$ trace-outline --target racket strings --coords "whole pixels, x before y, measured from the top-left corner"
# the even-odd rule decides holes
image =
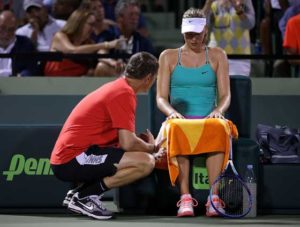
[[[226,216],[242,216],[246,213],[247,213],[249,209],[248,207],[249,195],[245,189],[244,190],[244,185],[241,181],[241,180],[236,177],[232,175],[233,176],[224,176],[213,186],[216,187],[212,190],[218,193],[220,199],[224,202],[225,205],[222,210],[217,207],[218,211]]]

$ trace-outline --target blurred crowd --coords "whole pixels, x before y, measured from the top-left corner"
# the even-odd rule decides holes
[[[174,1],[164,0],[147,1],[143,0],[25,0],[0,0],[0,54],[44,52],[58,52],[70,54],[84,54],[88,53],[111,54],[126,53],[130,55],[142,51],[147,51],[157,56],[160,54],[151,40],[151,32],[147,27],[147,20],[142,12],[165,12],[174,10]],[[219,46],[228,54],[266,54],[278,56],[285,54],[296,55],[300,53],[300,38],[298,33],[300,26],[300,1],[292,0],[194,0],[194,7],[203,8],[209,20],[209,27],[210,35],[206,38],[208,46]],[[118,76],[123,70],[126,64],[126,58],[74,59],[64,59],[60,61],[48,60],[37,60],[23,56],[14,61],[10,58],[0,58],[0,77],[18,76]],[[290,76],[291,65],[296,67],[300,64],[300,60],[291,60],[282,59],[275,61],[265,61],[272,70],[272,74]],[[251,69],[251,61],[247,59],[233,59],[229,61],[230,67],[230,75],[238,75],[249,76]]]

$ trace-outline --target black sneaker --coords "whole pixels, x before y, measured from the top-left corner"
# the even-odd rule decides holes
[[[69,203],[71,200],[73,196],[76,192],[76,190],[74,189],[70,190],[69,190],[66,195],[66,196],[63,201],[62,205],[65,207],[68,207]]]
[[[100,200],[101,196],[93,195],[82,198],[78,198],[78,192],[73,195],[73,196],[70,202],[69,201],[68,209],[69,209],[77,213],[81,213],[85,215],[89,216],[93,218],[102,220],[105,219],[109,219],[113,217],[113,212],[110,211],[105,208]]]

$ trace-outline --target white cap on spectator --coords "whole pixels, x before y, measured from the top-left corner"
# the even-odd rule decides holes
[[[39,8],[43,7],[43,0],[24,0],[23,7],[26,12],[29,8],[29,7],[34,6]]]
[[[182,20],[181,33],[183,34],[187,32],[191,32],[200,33],[202,32],[206,24],[206,19],[204,18],[183,18]]]

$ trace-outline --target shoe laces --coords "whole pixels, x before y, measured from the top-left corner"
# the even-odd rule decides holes
[[[182,207],[180,206],[187,207],[192,205],[194,207],[198,206],[198,201],[195,199],[191,197],[189,198],[184,198],[180,199],[177,203],[177,207]]]
[[[219,198],[213,198],[212,200],[214,204],[215,207],[218,208],[225,208],[225,204],[223,200]],[[211,206],[210,199],[209,199],[206,204],[205,206],[207,207]]]

